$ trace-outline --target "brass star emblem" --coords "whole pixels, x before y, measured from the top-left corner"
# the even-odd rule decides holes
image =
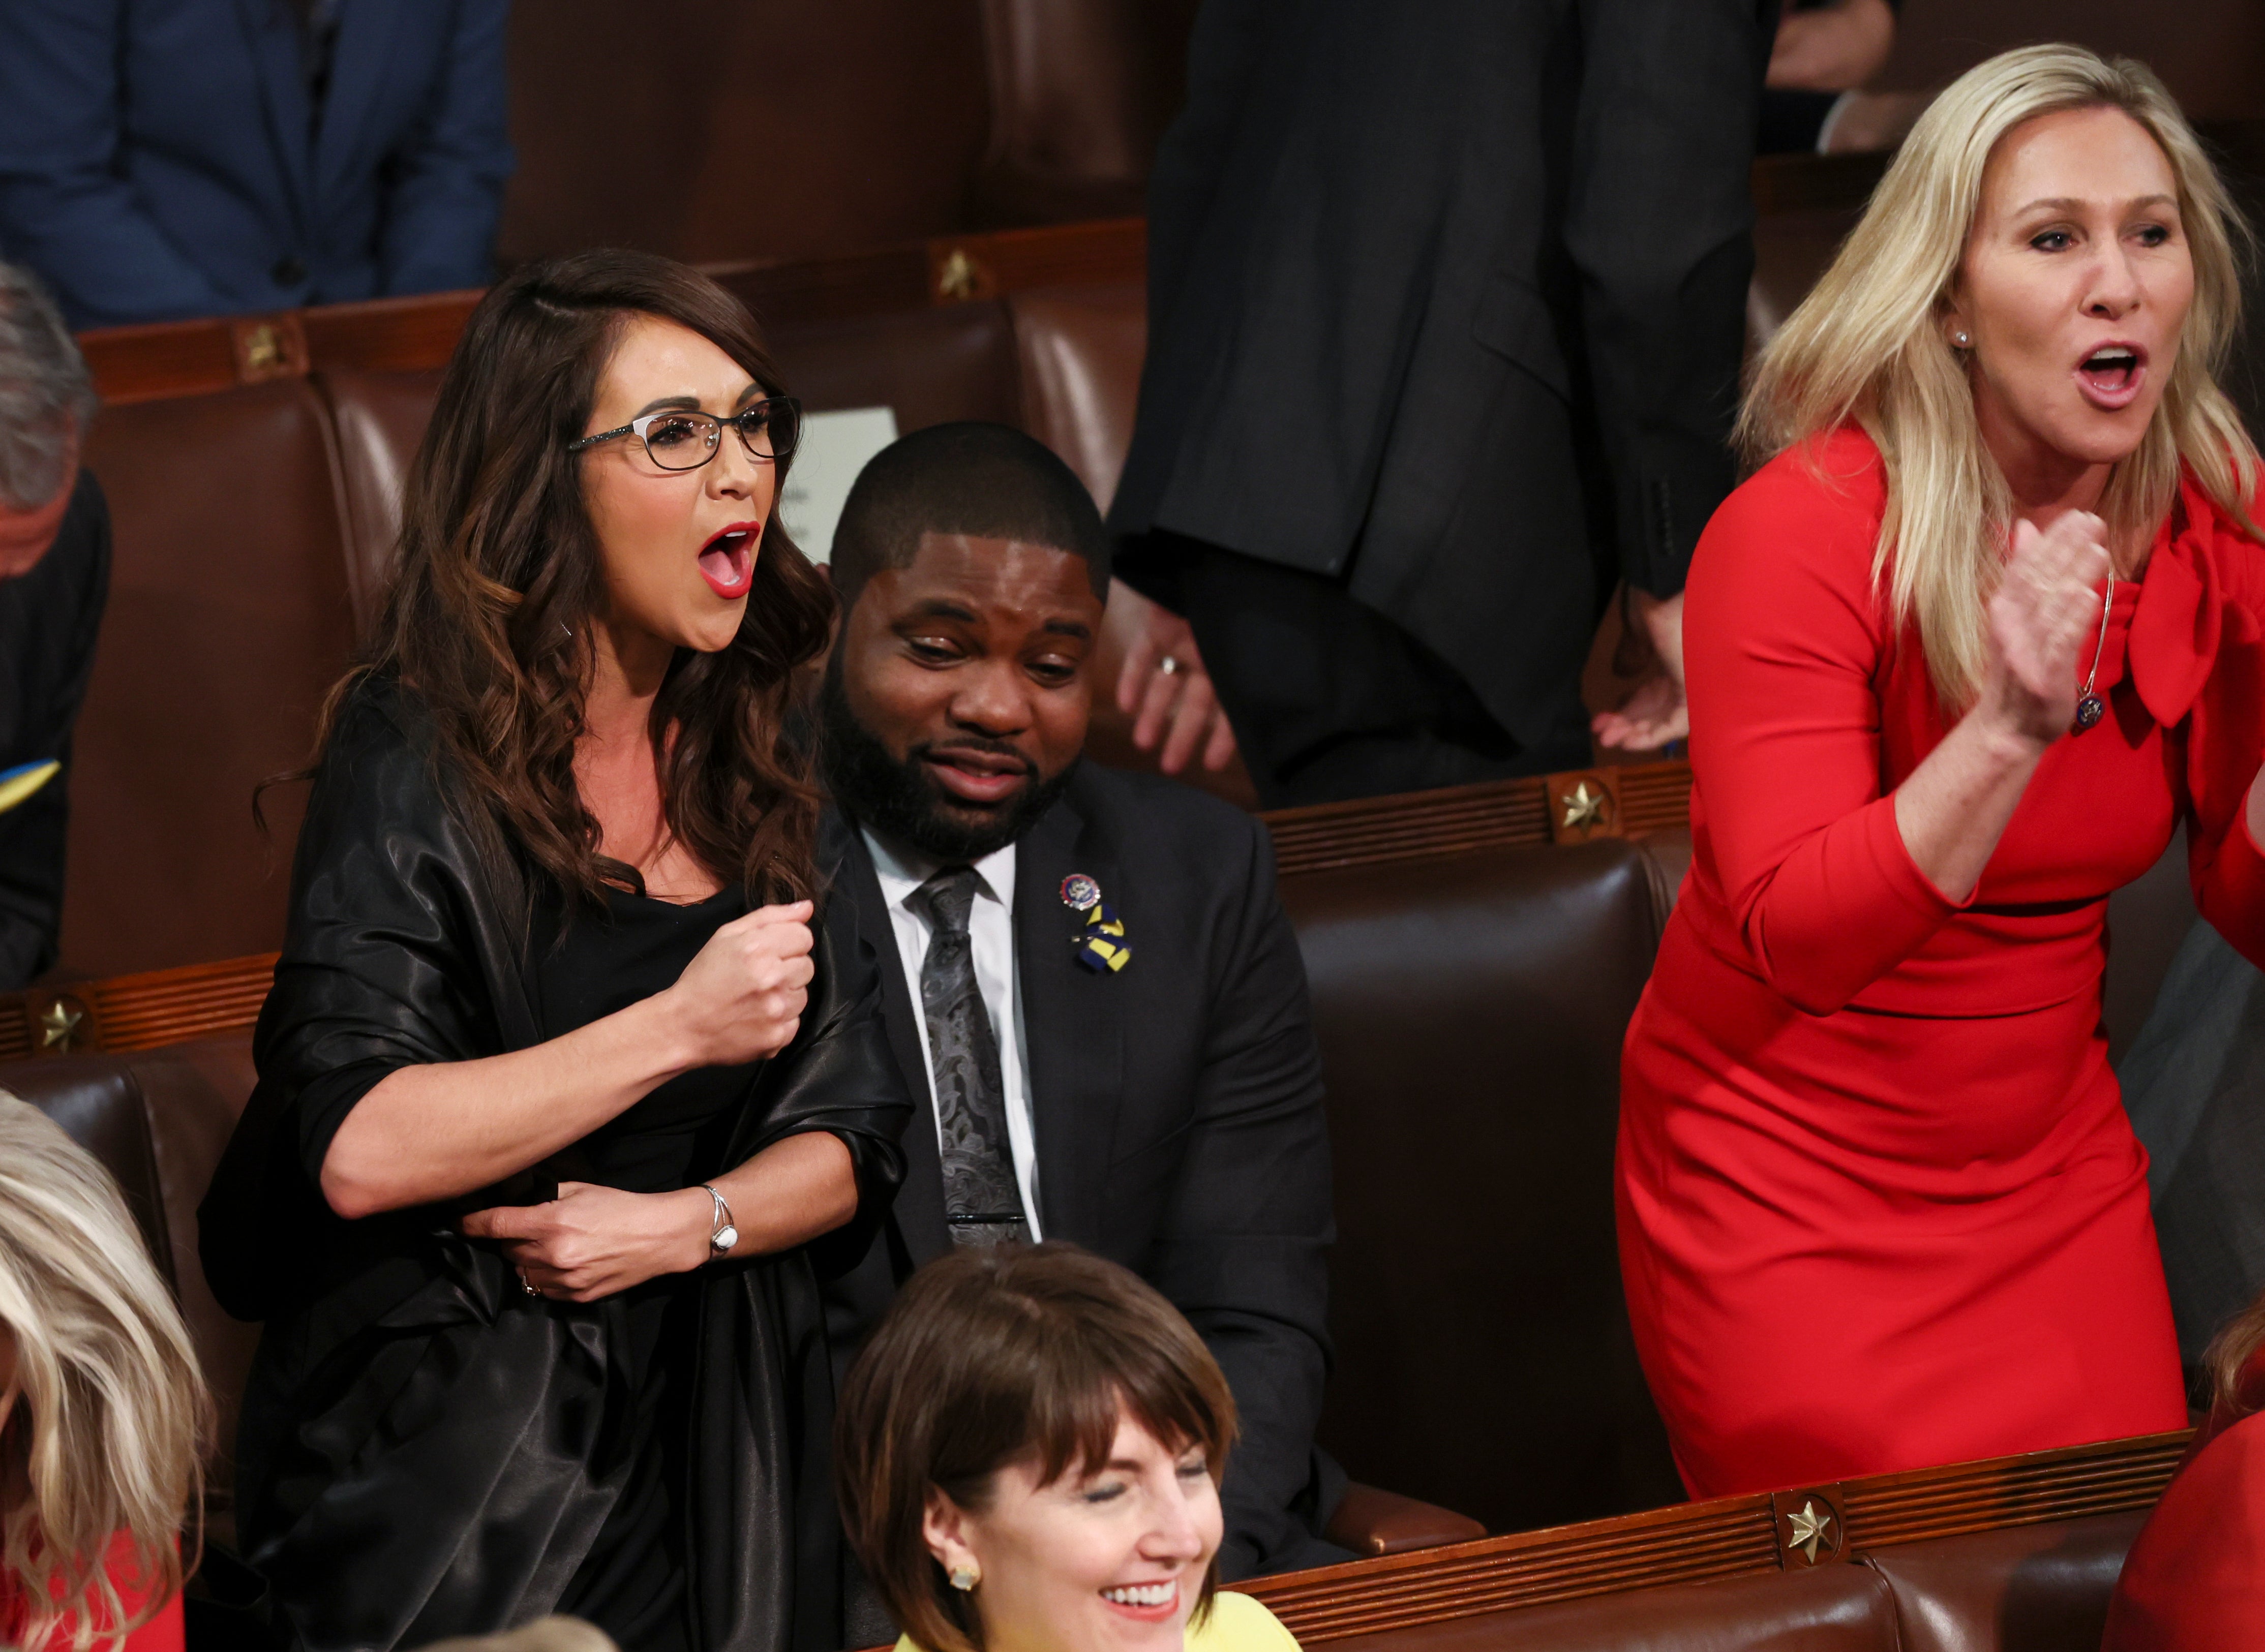
[[[83,1008],[73,1008],[68,999],[57,998],[39,1018],[42,1034],[41,1047],[69,1053],[86,1013]]]
[[[1562,830],[1572,830],[1601,824],[1608,801],[1607,793],[1591,787],[1585,779],[1563,797]]]
[[[1819,1547],[1828,1541],[1828,1530],[1833,1519],[1830,1510],[1819,1510],[1813,1499],[1805,1501],[1802,1509],[1788,1516],[1790,1532],[1789,1546],[1804,1552],[1809,1561],[1813,1564],[1817,1561]]]
[[[950,251],[937,272],[937,287],[940,295],[946,298],[964,300],[974,296],[979,285],[978,272],[975,265],[964,248],[954,247]]]
[[[285,362],[284,346],[273,324],[261,324],[249,331],[244,343],[246,366],[255,374],[272,373],[282,368]]]

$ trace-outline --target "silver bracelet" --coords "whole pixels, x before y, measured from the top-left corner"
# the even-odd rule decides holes
[[[714,1186],[703,1183],[703,1190],[710,1193],[713,1204],[714,1226],[709,1240],[710,1261],[728,1255],[739,1239],[727,1201]]]

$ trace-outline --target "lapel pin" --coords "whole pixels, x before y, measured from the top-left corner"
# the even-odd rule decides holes
[[[1075,962],[1092,973],[1121,972],[1129,961],[1132,951],[1125,938],[1125,926],[1110,905],[1099,902],[1097,886],[1094,888],[1096,900],[1087,914],[1085,928],[1071,938]]]
[[[4,812],[26,800],[54,778],[60,770],[60,761],[49,760],[32,762],[0,770],[0,812]],[[1098,900],[1098,888],[1087,878],[1086,883],[1093,888],[1093,899]]]
[[[1065,906],[1078,912],[1090,912],[1101,903],[1101,891],[1097,882],[1089,875],[1074,872],[1064,879],[1060,886],[1060,896]]]

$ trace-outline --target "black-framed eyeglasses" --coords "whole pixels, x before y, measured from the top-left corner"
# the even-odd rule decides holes
[[[585,437],[569,444],[568,451],[576,453],[624,435],[635,435],[656,464],[671,471],[693,470],[707,464],[718,451],[725,426],[735,427],[749,455],[759,462],[775,462],[790,458],[798,444],[802,410],[796,397],[778,397],[760,400],[737,414],[725,418],[697,410],[666,410],[644,415],[618,428]]]

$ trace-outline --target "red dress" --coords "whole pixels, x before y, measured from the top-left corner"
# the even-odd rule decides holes
[[[150,1619],[126,1635],[117,1652],[184,1652],[185,1627],[182,1599],[177,1592]],[[139,1611],[149,1595],[134,1564],[130,1540],[122,1535],[114,1541],[106,1564],[127,1615]],[[0,1575],[0,1645],[15,1649],[20,1641],[26,1603],[12,1575]],[[73,1642],[73,1625],[68,1620],[48,1638],[44,1652],[68,1652]],[[106,1652],[112,1643],[100,1638],[93,1643],[99,1652]]]
[[[2127,1557],[2108,1610],[2101,1652],[2213,1652],[2265,1644],[2265,1410],[2233,1417],[2221,1407],[2198,1433],[2179,1470],[2145,1523]],[[2244,1402],[2256,1404],[2260,1365],[2254,1360],[2244,1372]]]
[[[2049,748],[1970,900],[1948,901],[1909,857],[1889,796],[1947,732],[1915,631],[1893,637],[1870,573],[1886,484],[1871,441],[1853,429],[1772,462],[1726,500],[1703,535],[1690,571],[1685,626],[1692,733],[1693,859],[1626,1043],[1617,1172],[1621,1266],[1640,1355],[1692,1495],[1729,1495],[2183,1427],[2187,1410],[2139,1147],[2123,1113],[2099,1019],[2106,896],[2153,865],[2185,814],[2202,910],[2247,954],[2265,956],[2265,861],[2237,821],[2265,747],[2265,557],[2189,484],[2138,583],[2117,583],[2097,680],[2110,710],[2100,725]]]

